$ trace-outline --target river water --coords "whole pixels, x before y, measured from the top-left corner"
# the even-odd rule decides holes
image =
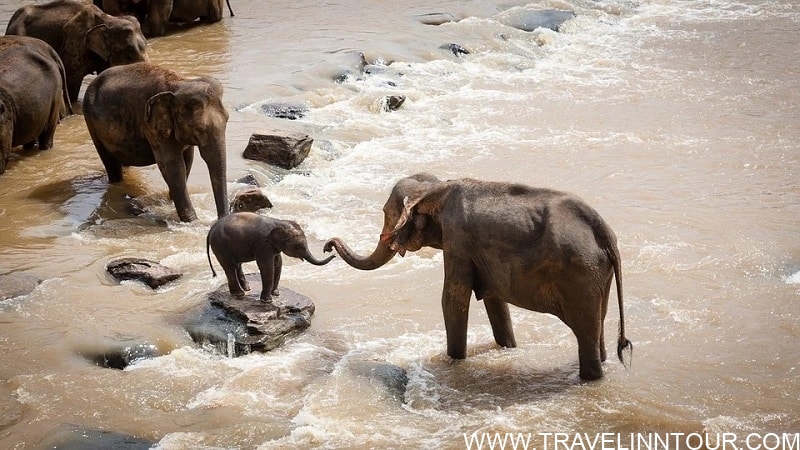
[[[380,448],[465,448],[471,433],[532,433],[531,447],[547,448],[544,433],[733,433],[741,446],[748,433],[791,435],[800,431],[800,9],[792,0],[642,0],[507,2],[486,0],[382,1],[232,0],[235,17],[149,41],[152,60],[188,76],[211,75],[223,81],[230,120],[227,131],[230,192],[242,187],[232,181],[252,173],[275,205],[269,215],[296,220],[305,228],[313,252],[320,256],[323,240],[338,235],[363,254],[373,249],[382,224],[382,205],[393,184],[402,177],[425,170],[444,179],[466,177],[518,182],[574,192],[596,208],[617,233],[622,256],[627,334],[635,345],[630,369],[609,358],[602,381],[583,384],[577,377],[577,344],[566,326],[549,316],[513,308],[518,349],[497,348],[482,305],[472,302],[467,360],[447,359],[441,309],[442,255],[432,248],[409,254],[374,272],[359,272],[337,259],[324,268],[286,259],[282,284],[311,297],[317,306],[310,330],[272,352],[232,358],[196,346],[179,323],[225,278],[212,278],[205,256],[205,234],[216,216],[205,165],[197,157],[189,183],[199,220],[180,224],[156,167],[128,169],[123,184],[109,187],[81,115],[70,116],[58,127],[53,150],[18,155],[0,181],[0,272],[29,273],[46,280],[29,295],[0,302],[0,448],[43,448],[55,431],[67,425],[134,435],[165,449]],[[308,133],[315,139],[309,159],[289,174],[240,157],[251,133],[276,127]],[[155,292],[136,283],[115,283],[105,272],[106,263],[121,256],[145,257],[183,271],[182,280]],[[81,356],[130,339],[152,343],[165,355],[118,370],[97,367]],[[576,11],[558,32],[540,29],[528,33],[505,25],[510,8],[556,8]],[[349,370],[359,360],[402,367],[409,380],[402,400],[379,383]],[[310,113],[296,122],[264,116],[261,104],[282,101],[306,104]],[[381,70],[332,81],[357,51]],[[452,14],[458,21],[426,26],[420,16],[433,13]],[[406,96],[401,109],[385,113],[380,104],[387,95]],[[619,314],[613,293],[605,330],[615,336]],[[1,29],[21,2],[1,1]],[[471,53],[460,58],[439,46],[457,42]],[[135,217],[130,211],[131,196],[148,212]]]

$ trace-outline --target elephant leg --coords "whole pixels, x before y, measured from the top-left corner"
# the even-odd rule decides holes
[[[603,299],[601,304],[600,327],[600,336],[599,340],[600,352],[601,361],[607,361],[607,355],[604,334],[604,328],[605,318],[607,314],[608,306],[609,295],[613,278],[610,277],[605,287],[603,294]]]
[[[512,348],[516,348],[516,343],[509,311],[508,303],[500,300],[485,298],[484,303],[492,329],[495,340],[497,344],[503,347]]]
[[[184,222],[191,222],[197,218],[196,213],[191,203],[186,183],[187,177],[183,159],[181,154],[175,155],[170,149],[158,148],[154,147],[153,149],[158,167],[169,188],[169,194],[175,205],[180,220]]]
[[[259,255],[256,260],[260,273],[262,281],[262,291],[260,297],[260,299],[267,302],[271,301],[271,294],[274,288],[275,272],[275,255],[269,254],[265,255]]]
[[[466,356],[469,303],[472,293],[472,267],[470,262],[459,260],[454,261],[445,255],[444,267],[445,273],[442,300],[442,304],[447,340],[447,355],[455,359],[464,359]]]
[[[246,278],[242,268],[242,264],[237,264],[236,267],[236,275],[239,282],[240,287],[245,291],[249,291],[250,289],[249,283]]]
[[[123,167],[122,163],[109,153],[100,140],[95,138],[93,132],[92,134],[90,129],[90,133],[97,152],[106,170],[109,183],[117,183],[123,180]]]
[[[223,261],[218,259],[222,266],[227,278],[229,291],[233,296],[243,296],[245,293],[240,285],[239,274],[241,271],[241,265],[230,261]]]
[[[39,150],[44,150],[52,148],[53,144],[56,127],[59,121],[60,115],[59,108],[53,108],[47,125],[38,136],[38,144]]]
[[[603,377],[601,347],[601,341],[602,323],[600,317],[600,309],[601,305],[597,302],[592,302],[595,307],[590,311],[583,309],[573,309],[569,315],[565,317],[565,322],[573,332],[577,339],[580,365],[579,374],[581,379],[589,381],[598,379]],[[575,305],[587,304],[583,301],[574,299],[568,304]]]
[[[186,179],[188,180],[192,166],[194,158],[195,150],[194,152],[194,147],[190,147],[189,149],[183,152],[183,157],[186,175]]]
[[[277,296],[280,294],[279,289],[279,283],[281,275],[282,269],[282,257],[281,253],[277,253],[274,258],[274,281],[273,288],[271,292],[272,295]]]

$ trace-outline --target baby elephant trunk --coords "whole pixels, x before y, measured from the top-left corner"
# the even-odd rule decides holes
[[[317,266],[321,266],[326,264],[330,262],[336,255],[332,255],[322,260],[318,259],[311,254],[307,249],[305,253],[302,257],[302,259],[312,264]]]

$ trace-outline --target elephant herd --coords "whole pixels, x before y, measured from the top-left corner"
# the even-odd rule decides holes
[[[301,228],[291,221],[282,221],[251,213],[228,213],[225,136],[228,114],[222,102],[222,85],[212,77],[186,79],[166,68],[149,63],[146,36],[162,35],[168,22],[219,21],[222,17],[222,0],[95,0],[91,3],[74,0],[56,0],[50,3],[22,7],[11,17],[5,35],[0,37],[0,173],[4,173],[10,149],[17,146],[51,148],[56,124],[73,111],[84,75],[98,73],[87,87],[82,103],[83,115],[93,143],[111,183],[122,181],[123,167],[157,165],[165,181],[181,222],[197,219],[186,186],[196,147],[208,166],[218,219],[209,231],[207,242],[225,271],[231,294],[242,295],[248,288],[240,264],[256,260],[264,283],[261,299],[269,302],[279,283],[282,252],[320,266],[329,262],[333,256],[320,260],[310,254]],[[335,251],[348,265],[361,270],[374,270],[388,263],[395,255],[430,247],[443,250],[444,282],[441,298],[449,356],[458,360],[466,357],[468,311],[472,295],[484,303],[496,343],[504,347],[516,347],[508,304],[558,317],[571,329],[578,342],[579,376],[586,381],[603,377],[602,362],[606,360],[604,325],[612,283],[615,279],[620,319],[616,353],[624,365],[623,350],[633,347],[625,335],[620,254],[614,232],[593,208],[571,194],[512,183],[489,182],[471,179],[441,180],[431,174],[418,174],[398,180],[384,206],[384,224],[373,253],[361,257],[340,238],[331,238],[324,244],[324,252]]]

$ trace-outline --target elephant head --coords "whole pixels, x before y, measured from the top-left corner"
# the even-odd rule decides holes
[[[86,4],[84,8],[70,19],[64,26],[64,44],[60,54],[67,72],[71,100],[77,99],[83,77],[88,74],[101,72],[109,67],[149,61],[146,39],[136,18],[129,16],[114,17],[103,12],[94,5]]]
[[[201,156],[208,167],[218,217],[225,216],[228,212],[226,165],[226,128],[229,115],[222,103],[222,85],[215,79],[208,77],[173,82],[171,90],[161,92],[148,99],[145,108],[145,123],[149,128],[146,133],[151,142],[161,146],[163,142],[171,142],[180,147],[197,146]],[[181,206],[181,199],[174,199],[182,221],[192,221],[194,213],[187,198],[188,208]],[[191,155],[188,159],[183,177],[187,177],[191,164]]]
[[[384,216],[384,223],[380,237],[373,252],[367,256],[361,256],[352,251],[340,238],[332,238],[325,243],[324,251],[328,252],[335,248],[337,252],[350,266],[362,270],[372,270],[382,266],[391,260],[397,252],[403,257],[406,251],[416,251],[425,246],[442,249],[442,231],[438,216],[443,198],[448,193],[449,185],[432,175],[422,173],[400,180],[394,187],[383,208]]]
[[[335,256],[333,255],[321,260],[313,256],[310,252],[304,232],[298,224],[292,221],[287,220],[281,222],[270,234],[269,239],[273,246],[283,253],[289,256],[301,259],[314,265],[321,266],[326,264],[332,260]]]

